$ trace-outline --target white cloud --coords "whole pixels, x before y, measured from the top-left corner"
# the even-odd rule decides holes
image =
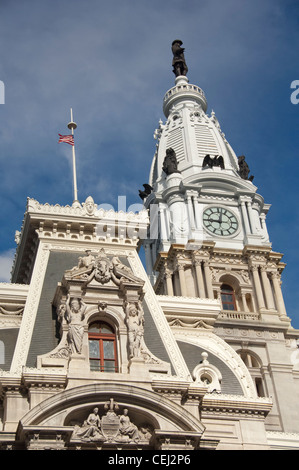
[[[0,282],[10,282],[10,274],[14,257],[15,251],[14,249],[11,249],[4,252],[0,253]]]

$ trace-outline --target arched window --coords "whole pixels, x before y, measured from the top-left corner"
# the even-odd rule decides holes
[[[110,372],[118,372],[116,343],[116,336],[112,327],[106,323],[98,321],[99,322],[93,322],[89,327],[89,331],[88,335],[89,341],[89,358],[91,371]]]
[[[239,351],[238,353],[241,358],[247,367],[252,377],[256,387],[257,393],[258,396],[261,397],[265,396],[264,385],[261,369],[261,365],[258,359],[252,354],[248,351],[244,350],[246,351]]]
[[[234,290],[233,289],[230,285],[224,284],[221,287],[221,296],[222,306],[223,310],[230,310],[232,311],[237,310],[236,306]]]

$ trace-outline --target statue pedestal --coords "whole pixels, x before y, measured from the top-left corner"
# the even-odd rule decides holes
[[[144,359],[141,357],[137,357],[130,359],[128,365],[128,372],[135,375],[139,378],[145,378],[143,379],[149,378],[149,371]]]
[[[182,180],[182,176],[178,171],[167,176],[166,181],[166,187],[169,188],[175,187],[179,187],[180,184]]]

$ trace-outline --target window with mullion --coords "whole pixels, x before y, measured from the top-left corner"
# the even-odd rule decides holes
[[[228,285],[222,285],[221,288],[221,296],[222,306],[223,310],[228,310],[233,311],[237,310],[236,307],[235,296],[234,291],[232,287]]]
[[[103,333],[103,328],[99,328],[98,333],[94,332],[94,328],[91,328],[89,334],[89,352],[90,368],[92,371],[109,372],[117,372],[117,364],[116,343],[116,339],[115,334],[107,333]]]

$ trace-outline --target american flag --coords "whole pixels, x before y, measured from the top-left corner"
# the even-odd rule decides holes
[[[59,135],[59,139],[58,143],[63,142],[67,143],[73,146],[74,146],[74,136],[72,135],[65,135],[57,134]]]

